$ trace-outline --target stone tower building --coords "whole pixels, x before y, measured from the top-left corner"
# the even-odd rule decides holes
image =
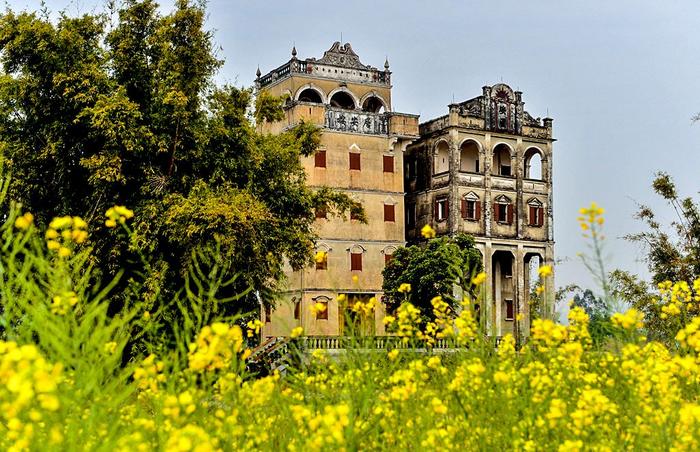
[[[363,224],[352,218],[339,219],[318,211],[315,229],[320,238],[316,243],[317,251],[326,252],[327,259],[299,272],[288,271],[288,291],[273,312],[264,313],[263,337],[288,335],[294,327],[303,326],[305,335],[343,335],[346,314],[352,316],[347,307],[337,301],[339,294],[361,299],[375,296],[381,301],[382,270],[394,251],[405,244],[404,205],[404,151],[409,143],[418,138],[418,116],[393,112],[391,101],[391,75],[387,60],[382,70],[363,64],[350,45],[337,42],[320,58],[298,59],[295,48],[288,62],[264,75],[258,71],[256,85],[259,90],[278,96],[288,96],[285,121],[263,125],[268,132],[277,133],[295,125],[302,119],[313,122],[322,128],[321,145],[313,156],[302,158],[311,187],[329,186],[344,192],[363,204],[370,223]],[[368,334],[384,334],[384,309],[379,302]],[[326,311],[316,313],[310,310],[317,302],[327,305]]]
[[[528,335],[530,314],[529,295],[536,265],[551,264],[553,259],[552,158],[552,118],[535,119],[525,110],[521,92],[514,91],[504,83],[484,87],[482,95],[466,101],[449,105],[449,113],[420,125],[420,139],[409,146],[406,155],[406,221],[408,242],[420,242],[421,228],[428,223],[440,234],[452,234],[462,231],[474,236],[483,258],[484,268],[488,276],[485,288],[485,305],[481,308],[497,336],[512,332]],[[549,280],[545,286],[545,298],[552,295],[552,284]]]

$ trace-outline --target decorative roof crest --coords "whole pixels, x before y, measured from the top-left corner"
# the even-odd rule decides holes
[[[367,66],[361,63],[357,54],[353,50],[349,42],[343,45],[338,41],[336,41],[329,50],[325,51],[323,57],[316,61],[317,63],[365,70],[372,69],[371,66]]]

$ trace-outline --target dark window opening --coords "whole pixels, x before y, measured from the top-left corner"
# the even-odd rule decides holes
[[[295,301],[294,304],[294,318],[295,320],[299,320],[300,319],[301,303],[300,301]]]
[[[362,254],[361,252],[359,253],[351,253],[351,271],[362,271]]]
[[[354,110],[356,107],[353,98],[346,92],[341,91],[336,93],[332,96],[330,101],[330,105],[335,108],[339,108],[349,110]]]
[[[385,204],[384,207],[384,221],[387,222],[395,222],[395,206],[392,204]]]
[[[393,173],[394,171],[394,157],[392,156],[383,156],[383,172],[388,173]]]
[[[360,153],[350,152],[349,155],[349,169],[352,170],[361,170],[361,160]]]
[[[315,90],[310,88],[308,88],[300,93],[298,100],[301,102],[322,103],[321,95]]]
[[[316,319],[319,320],[327,320],[328,318],[328,302],[326,301],[316,301],[316,303],[324,305],[325,309],[320,310],[316,310]]]
[[[362,108],[364,112],[380,113],[384,112],[385,108],[384,104],[379,98],[375,96],[371,96],[364,101]]]
[[[514,305],[513,300],[507,299],[505,302],[506,311],[505,316],[505,320],[514,320]]]

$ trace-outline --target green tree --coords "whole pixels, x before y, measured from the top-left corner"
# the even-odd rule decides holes
[[[579,289],[573,298],[572,307],[582,307],[589,317],[589,333],[594,344],[599,346],[604,344],[609,338],[613,337],[614,332],[610,318],[611,313],[603,298],[596,297],[592,290],[586,289],[582,291]]]
[[[263,95],[254,103],[252,89],[215,85],[212,78],[223,62],[216,57],[212,34],[204,28],[205,10],[202,2],[176,1],[172,13],[161,14],[154,0],[124,0],[112,24],[106,14],[70,17],[63,13],[55,22],[37,13],[7,11],[0,16],[0,157],[13,176],[9,193],[44,224],[58,214],[80,215],[90,222],[95,265],[102,279],[109,279],[123,269],[126,275],[116,290],[136,290],[154,306],[175,293],[191,267],[196,249],[217,249],[236,283],[224,286],[232,293],[253,289],[231,309],[239,313],[257,310],[260,295],[272,294],[283,278],[283,262],[298,270],[312,262],[314,209],[321,207],[341,215],[348,210],[361,212],[361,206],[346,196],[328,189],[313,191],[307,185],[300,157],[312,154],[319,142],[319,130],[307,123],[275,136],[257,133],[255,121],[280,119],[282,101]],[[104,212],[115,203],[134,209],[133,232],[129,243],[117,239],[118,231],[104,226]]]
[[[700,277],[700,210],[696,201],[689,197],[683,197],[678,194],[674,181],[668,173],[658,172],[653,182],[653,190],[666,201],[676,218],[667,225],[660,222],[651,208],[641,205],[636,216],[646,225],[646,231],[626,236],[627,239],[642,246],[646,254],[644,258],[651,276],[651,282],[645,281],[637,276],[621,270],[612,271],[611,278],[614,290],[619,298],[627,301],[645,315],[645,322],[650,338],[667,341],[673,341],[677,330],[685,325],[686,316],[670,317],[664,315],[658,302],[657,284],[665,281],[686,282],[692,287],[692,283]]]
[[[468,296],[474,296],[475,287],[472,283],[472,278],[482,270],[482,258],[480,253],[475,247],[474,239],[466,234],[460,233],[453,237],[444,236],[430,240],[422,246],[415,245],[398,249],[383,271],[383,287],[388,308],[393,310],[406,299],[421,310],[422,316],[432,317],[432,306],[430,302],[432,298],[439,295],[455,309],[459,301],[453,295],[456,286],[465,291]],[[407,294],[398,291],[403,283],[411,284],[411,291]]]

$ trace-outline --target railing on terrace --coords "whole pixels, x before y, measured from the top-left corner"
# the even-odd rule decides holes
[[[396,349],[419,348],[448,349],[467,348],[463,345],[458,345],[454,339],[436,339],[434,344],[429,344],[424,341],[412,341],[404,342],[403,337],[393,336],[362,336],[358,337],[338,336],[304,336],[289,341],[302,350],[314,350],[318,349],[331,350],[341,350],[350,348],[363,349]],[[500,337],[496,337],[496,347],[500,342]]]
[[[332,130],[350,132],[374,135],[384,135],[388,134],[388,115],[384,113],[376,113],[364,112],[328,107],[326,111],[325,120],[325,128]]]

